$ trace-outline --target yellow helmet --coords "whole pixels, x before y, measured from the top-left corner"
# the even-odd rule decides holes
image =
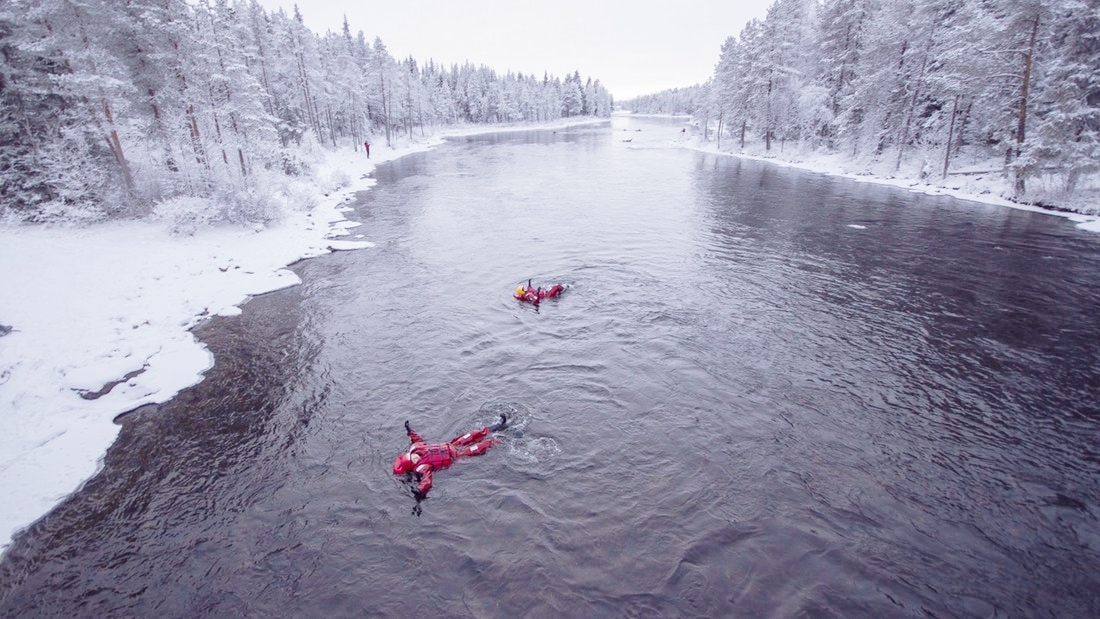
[[[516,288],[516,294],[521,296],[525,294],[525,290],[523,286],[521,285]]]

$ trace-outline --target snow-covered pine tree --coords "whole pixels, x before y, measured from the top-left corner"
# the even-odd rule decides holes
[[[580,82],[579,70],[572,75],[567,75],[562,85],[561,94],[561,109],[563,117],[570,117],[582,114],[584,104],[583,97],[582,86]]]
[[[0,191],[5,198],[4,211],[34,220],[50,220],[74,217],[94,219],[117,214],[130,214],[136,205],[133,193],[135,184],[129,160],[132,136],[141,132],[140,119],[133,117],[128,103],[132,98],[132,87],[114,51],[122,46],[117,31],[124,18],[115,5],[97,0],[44,0],[40,2],[11,1],[5,6],[3,42],[5,64],[4,113],[11,128],[5,131],[20,141],[0,150],[5,179]]]
[[[820,25],[817,84],[825,90],[829,115],[828,125],[823,128],[825,141],[824,147],[831,150],[840,148],[842,140],[853,133],[861,121],[855,113],[855,81],[864,49],[864,40],[868,21],[873,11],[872,0],[826,0],[821,9]]]
[[[1042,66],[1035,81],[1034,108],[1018,168],[1024,177],[1042,176],[1049,170],[1062,178],[1060,190],[1050,197],[1065,199],[1075,192],[1082,177],[1100,171],[1100,4],[1083,0],[1064,0],[1051,8],[1048,19],[1050,26],[1044,31],[1050,44],[1043,47],[1038,62]],[[1047,197],[1037,192],[1039,200]]]
[[[361,32],[354,39],[346,20],[341,33],[319,36],[306,29],[300,11],[267,13],[255,0],[9,0],[0,6],[0,198],[4,216],[33,221],[145,214],[158,202],[185,226],[226,217],[236,221],[265,221],[275,215],[264,208],[265,174],[299,174],[306,170],[299,149],[318,143],[358,145],[382,128],[391,142],[398,130],[409,136],[416,125],[443,123],[557,119],[563,114],[563,84],[559,78],[498,74],[488,67],[421,65],[412,57],[396,63],[379,38],[370,46]],[[571,112],[609,116],[611,95],[594,79],[583,81],[578,72],[569,75]]]

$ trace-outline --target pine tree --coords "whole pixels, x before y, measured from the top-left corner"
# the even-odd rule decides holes
[[[1064,175],[1064,192],[1067,196],[1075,191],[1082,176],[1100,171],[1100,5],[1082,0],[1069,0],[1061,3],[1049,18],[1049,45],[1041,58],[1042,70],[1035,83],[1034,111],[1019,165],[1021,176],[1039,176],[1044,168],[1055,168]]]

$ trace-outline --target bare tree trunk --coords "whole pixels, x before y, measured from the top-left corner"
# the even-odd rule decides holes
[[[772,84],[771,80],[769,80],[767,92],[766,105],[766,116],[765,141],[766,151],[770,152],[771,144],[771,136],[772,130],[771,126],[772,122],[771,111],[771,104]]]
[[[320,115],[316,97],[311,95],[309,102],[314,120],[314,130],[318,140],[323,144],[324,142],[321,114]]]
[[[189,120],[189,124],[193,149],[195,150],[197,162],[203,166],[207,166],[207,160],[202,143],[193,105],[189,105],[186,114]]]
[[[964,140],[963,140],[971,113],[973,106],[973,100],[969,100],[966,107],[962,112],[959,124],[959,128],[957,132],[958,139],[955,140],[955,144],[954,148],[956,157],[961,152],[961,148]]]
[[[417,104],[418,116],[419,123],[421,131],[421,138],[425,137],[423,117],[422,106],[422,97],[418,96]]]
[[[959,95],[955,95],[954,101],[946,144],[944,164],[942,178],[946,179],[948,173],[949,163],[951,153],[954,131],[956,114],[958,109]]]
[[[233,131],[241,166],[242,176],[248,176],[247,168],[245,162],[241,145],[240,147],[242,135],[247,144],[247,135],[244,135],[240,129],[236,119],[236,115],[234,112],[230,112],[231,127]]]
[[[391,138],[391,132],[389,115],[389,111],[386,100],[386,92],[384,75],[380,75],[380,80],[384,125],[386,135],[387,145],[388,146],[392,147]]]
[[[1025,54],[1025,59],[1017,127],[1015,158],[1020,157],[1025,139],[1025,133],[1030,76],[1034,51],[1040,22],[1040,17],[1037,11],[1033,23],[1028,48]],[[1017,168],[1015,183],[1015,195],[1020,195],[1024,193],[1025,189],[1024,175]]]
[[[303,98],[308,123],[318,139],[323,142],[323,136],[320,125],[320,121],[309,85],[308,76],[305,65],[304,54],[298,52],[297,58]]]
[[[326,107],[326,116],[328,121],[330,138],[332,142],[334,148],[337,147],[337,137],[335,131],[335,124],[332,117],[331,108]]]
[[[106,98],[103,98],[103,107],[106,119],[110,128],[110,141],[115,158],[121,169],[128,190],[134,189],[134,182],[131,171],[124,155],[121,143],[114,125],[112,115]]]
[[[261,70],[264,86],[264,96],[263,98],[265,111],[274,116],[275,114],[272,92],[265,62],[261,56],[260,63]]]
[[[913,115],[921,93],[920,87],[924,77],[927,65],[928,53],[927,48],[922,59],[921,67],[914,88],[913,96],[906,112],[901,139],[898,144],[898,154],[895,166],[895,171],[899,170],[902,162],[904,152],[908,141]]]
[[[211,116],[214,122],[215,132],[219,147],[223,156],[223,162],[227,167],[229,166],[227,153],[225,149],[225,142],[220,127],[220,123],[217,111],[217,104],[212,84],[208,89],[210,99],[211,111]]]
[[[405,117],[406,131],[407,135],[411,136],[411,129],[413,125],[412,115],[413,103],[412,93],[411,74],[410,72],[406,71],[406,102]]]

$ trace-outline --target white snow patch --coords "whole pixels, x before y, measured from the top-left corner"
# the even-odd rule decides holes
[[[1070,219],[1078,222],[1076,226],[1081,229],[1091,232],[1095,232],[1100,233],[1100,218],[1089,217],[1085,216],[1070,216]]]
[[[326,154],[321,170],[344,171],[351,184],[337,192],[316,190],[316,206],[307,212],[294,212],[276,226],[251,228],[228,225],[201,228],[192,236],[171,235],[165,223],[149,221],[114,222],[83,228],[16,226],[0,227],[0,323],[13,329],[0,339],[0,520],[1,543],[6,546],[15,532],[33,522],[97,471],[103,455],[121,429],[112,421],[117,415],[148,403],[161,403],[200,381],[215,360],[189,330],[208,316],[237,316],[241,305],[251,297],[301,283],[297,275],[284,267],[296,261],[333,251],[373,247],[368,241],[333,240],[360,224],[343,220],[350,193],[368,188],[374,179],[363,178],[376,164],[411,151],[376,148],[371,159],[350,150]]]

